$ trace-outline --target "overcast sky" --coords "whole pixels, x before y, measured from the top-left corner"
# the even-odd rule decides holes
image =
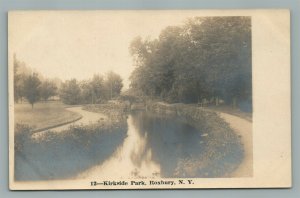
[[[137,36],[157,38],[161,30],[170,25],[180,25],[189,17],[195,16],[195,11],[98,11],[82,12],[78,11],[58,12],[51,11],[45,12],[38,11],[36,12],[16,12],[10,13],[9,22],[9,39],[10,55],[16,53],[17,58],[38,71],[46,77],[52,78],[57,77],[66,80],[72,78],[76,78],[80,80],[90,78],[96,73],[104,74],[111,70],[121,75],[124,79],[125,89],[129,84],[128,78],[134,68],[132,58],[129,53],[128,47],[133,38]]]

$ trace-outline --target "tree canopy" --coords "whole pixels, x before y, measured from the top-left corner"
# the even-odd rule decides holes
[[[75,79],[71,79],[62,84],[60,91],[60,97],[63,103],[71,105],[79,104],[81,101],[81,90],[78,81]]]
[[[91,78],[79,81],[74,78],[63,82],[58,78],[51,78],[53,79],[46,78],[37,72],[33,71],[30,67],[27,67],[25,63],[18,60],[15,54],[14,59],[14,99],[16,103],[17,103],[24,98],[33,106],[33,104],[41,100],[46,101],[53,96],[60,96],[53,99],[60,99],[63,103],[72,105],[79,104],[94,104],[104,102],[111,99],[115,98],[119,96],[123,87],[123,81],[120,75],[111,71],[104,75],[96,74]]]
[[[32,105],[32,109],[34,105],[40,98],[40,88],[41,82],[36,73],[32,73],[34,74],[27,76],[24,82],[24,94],[29,103]]]
[[[44,101],[46,101],[52,96],[58,95],[57,94],[57,87],[54,82],[53,82],[49,80],[45,80],[43,83],[42,81],[40,93],[41,97]]]
[[[105,82],[106,90],[108,94],[108,98],[111,99],[114,97],[119,95],[123,86],[122,79],[119,75],[111,71],[107,73]]]
[[[79,81],[73,79],[63,82],[60,91],[60,97],[62,101],[66,104],[72,104],[70,105],[79,104],[95,104],[103,102],[119,96],[123,85],[121,76],[111,71],[104,76],[100,75],[101,74],[96,74],[90,79]]]
[[[55,96],[57,95],[57,91],[59,82],[61,80],[57,79],[49,79],[45,78],[39,73],[33,70],[29,67],[23,62],[18,60],[15,54],[14,56],[14,77],[13,75],[14,81],[14,101],[17,103],[21,101],[22,103],[23,99],[25,99],[32,105],[41,99],[45,101],[47,101],[50,97]]]
[[[135,69],[132,73],[130,79],[132,88],[142,91],[147,96],[160,98],[169,102],[180,102],[191,103],[200,101],[204,99],[221,98],[228,103],[233,103],[237,100],[251,100],[252,92],[252,83],[251,42],[251,21],[250,17],[197,17],[188,20],[183,26],[171,26],[162,30],[158,39],[151,40],[138,37],[133,40],[130,47],[130,51],[135,61]]]

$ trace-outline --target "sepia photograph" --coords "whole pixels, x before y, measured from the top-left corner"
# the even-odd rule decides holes
[[[289,20],[287,11],[256,11],[160,10],[116,10],[97,11],[10,11],[9,16],[9,94],[10,128],[9,132],[10,154],[10,188],[14,190],[69,189],[146,189],[242,187],[290,186],[290,136],[289,125],[290,117],[285,115],[286,120],[281,123],[282,129],[279,133],[283,138],[276,136],[276,128],[273,136],[264,140],[283,145],[275,150],[273,146],[267,147],[270,143],[260,144],[266,131],[258,127],[267,127],[272,115],[267,112],[269,119],[261,126],[262,119],[255,119],[254,115],[265,115],[263,110],[268,111],[268,106],[261,108],[262,102],[269,97],[258,95],[267,91],[256,91],[255,85],[260,84],[264,89],[279,73],[283,79],[274,91],[282,93],[281,88],[285,89],[289,88]],[[268,63],[267,56],[261,68],[256,67],[264,53],[253,55],[261,49],[255,44],[266,45],[270,43],[283,43],[280,48],[272,45],[270,49],[281,53],[278,73],[263,69],[277,66]],[[268,155],[271,163],[276,157],[285,175],[282,181],[275,184],[269,183],[271,179],[254,172],[256,166],[258,171],[269,168]],[[264,33],[264,28],[273,31],[275,40],[257,36],[259,29]],[[289,113],[289,90],[284,95],[281,112]],[[258,149],[266,162],[254,156]],[[281,17],[277,25],[267,20],[274,16],[273,20]],[[270,103],[283,99],[273,94]],[[260,75],[264,75],[266,82],[261,83]],[[265,20],[268,25],[255,25]],[[282,28],[282,32],[276,30],[278,24]],[[272,91],[272,85],[266,88]],[[254,133],[259,140],[254,140]],[[269,156],[268,152],[277,154]]]

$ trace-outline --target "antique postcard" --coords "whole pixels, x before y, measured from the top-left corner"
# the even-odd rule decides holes
[[[8,13],[9,108],[9,177],[11,190],[115,189],[162,189],[205,188],[291,188],[291,122],[290,55],[290,11],[285,9],[250,10],[108,10],[86,11],[12,11]]]

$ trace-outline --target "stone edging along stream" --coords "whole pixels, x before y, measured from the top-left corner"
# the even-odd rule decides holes
[[[72,120],[65,122],[54,125],[47,127],[43,128],[35,129],[31,131],[33,133],[37,133],[48,130],[58,127],[68,124],[78,121],[78,120],[82,119],[82,118],[81,114],[80,116]]]

